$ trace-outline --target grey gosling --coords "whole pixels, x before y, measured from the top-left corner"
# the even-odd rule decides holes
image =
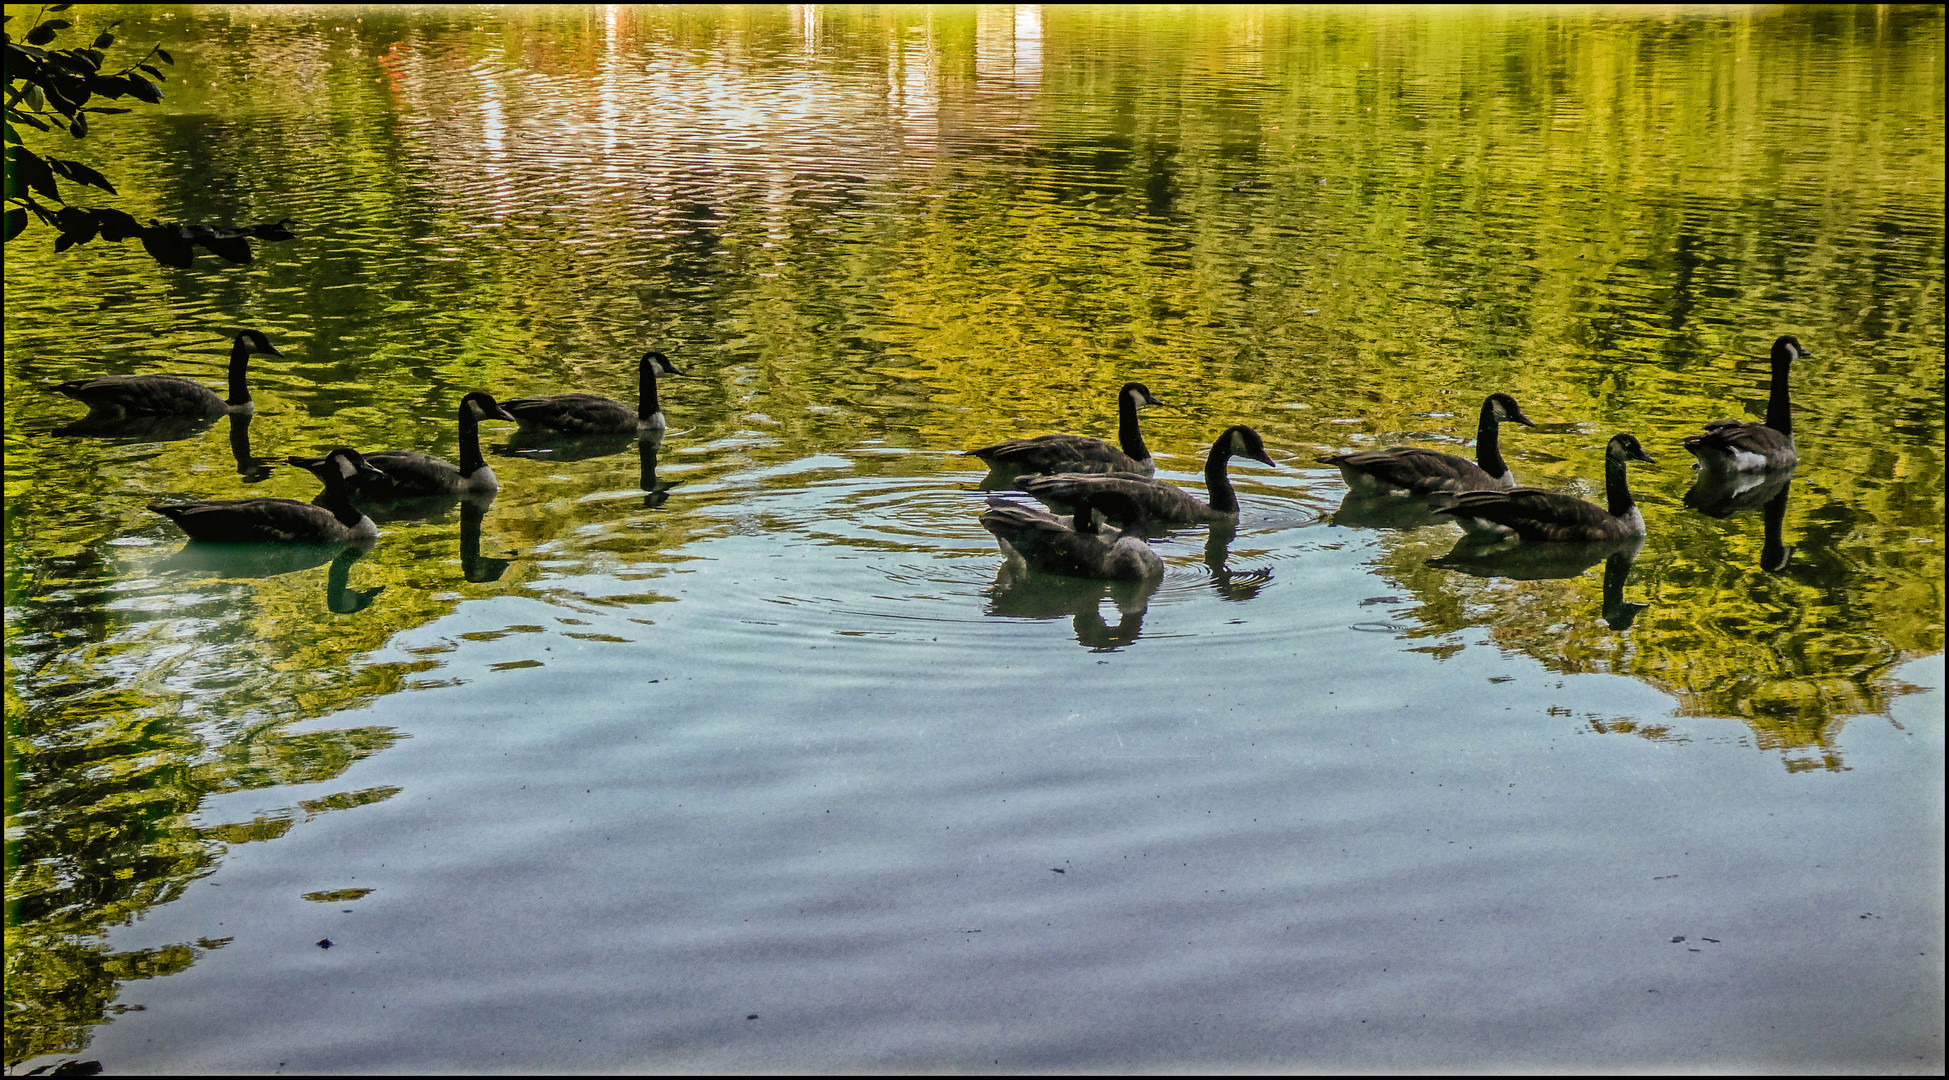
[[[1100,475],[1068,473],[1023,477],[1019,487],[1042,501],[1067,506],[1095,505],[1113,519],[1124,519],[1104,497],[1114,492],[1126,500],[1121,505],[1139,507],[1147,520],[1171,524],[1237,522],[1240,507],[1228,474],[1229,458],[1238,454],[1274,466],[1259,435],[1251,427],[1236,425],[1225,430],[1210,447],[1204,472],[1210,499],[1209,504],[1163,481],[1128,475]]]
[[[639,389],[639,406],[633,410],[615,400],[591,394],[575,393],[555,396],[519,398],[501,404],[524,432],[570,438],[661,432],[668,428],[660,407],[657,384],[657,375],[684,375],[661,351],[649,350],[638,361]]]
[[[69,381],[48,388],[88,404],[91,418],[150,417],[159,416],[212,418],[227,415],[251,415],[255,407],[245,379],[248,358],[253,352],[283,357],[260,330],[247,329],[235,335],[228,370],[228,401],[196,381],[178,376],[144,375],[107,376]]]
[[[402,450],[377,451],[363,455],[366,462],[378,469],[378,473],[359,473],[351,478],[351,487],[359,497],[380,500],[491,495],[499,490],[498,479],[480,451],[478,425],[481,420],[516,420],[486,392],[475,391],[464,396],[458,409],[460,466],[423,452]],[[327,473],[318,471],[327,458],[287,457],[290,465],[312,470],[323,478]]]
[[[1484,400],[1479,419],[1475,460],[1423,448],[1397,447],[1316,458],[1319,463],[1337,466],[1351,491],[1369,495],[1424,495],[1514,488],[1515,478],[1499,450],[1499,423],[1512,422],[1534,427],[1534,423],[1524,415],[1515,399],[1506,393],[1494,393]]]
[[[377,471],[356,450],[341,446],[326,455],[317,471],[326,485],[326,495],[316,504],[277,498],[202,501],[151,505],[148,509],[170,519],[194,540],[213,543],[320,544],[364,544],[377,538],[375,522],[358,510],[351,500],[351,477]]]
[[[1131,472],[1148,476],[1155,473],[1154,460],[1141,435],[1137,410],[1142,406],[1163,404],[1139,382],[1128,382],[1118,391],[1119,446],[1091,437],[1067,434],[1051,434],[1025,439],[1015,439],[963,452],[965,456],[976,456],[991,469],[1021,474],[1063,472]]]
[[[1451,504],[1437,508],[1435,513],[1452,515],[1472,535],[1548,543],[1585,543],[1621,540],[1645,535],[1645,523],[1627,487],[1626,461],[1635,460],[1656,464],[1633,435],[1621,433],[1608,442],[1605,455],[1607,508],[1573,496],[1526,487],[1502,491],[1462,492]]]
[[[1704,433],[1686,438],[1682,445],[1697,458],[1700,468],[1723,472],[1763,472],[1797,465],[1797,452],[1792,433],[1792,412],[1788,380],[1792,361],[1813,355],[1792,335],[1777,337],[1771,352],[1772,379],[1765,424],[1731,418],[1707,422]]]
[[[1035,571],[1102,580],[1145,580],[1161,576],[1164,567],[1145,536],[1142,508],[1128,502],[1121,493],[1103,493],[1091,505],[1079,508],[1072,522],[1040,508],[1019,505],[993,496],[979,522],[995,537],[1006,556]],[[1094,524],[1094,509],[1112,511],[1137,523],[1121,531],[1099,531]]]

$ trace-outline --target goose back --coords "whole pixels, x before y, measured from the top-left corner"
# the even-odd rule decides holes
[[[1506,491],[1478,491],[1461,493],[1448,505],[1437,508],[1437,513],[1451,515],[1472,535],[1545,543],[1585,543],[1618,540],[1645,535],[1645,523],[1629,492],[1625,471],[1627,459],[1655,463],[1631,434],[1618,434],[1606,448],[1606,507],[1573,496],[1523,486]]]
[[[1792,431],[1792,408],[1789,381],[1791,366],[1795,360],[1813,355],[1791,334],[1777,338],[1770,353],[1771,382],[1766,420],[1763,424],[1731,417],[1706,423],[1703,433],[1683,439],[1683,447],[1696,457],[1701,468],[1721,472],[1762,472],[1792,467],[1799,461]]]
[[[213,543],[350,544],[369,542],[377,537],[376,525],[354,505],[351,499],[350,477],[374,468],[355,450],[343,446],[328,453],[319,471],[326,485],[326,497],[316,504],[277,498],[157,503],[147,508],[171,520],[194,540]]]
[[[1042,510],[991,497],[988,510],[981,515],[981,525],[995,537],[1006,555],[1035,571],[1104,580],[1142,580],[1162,575],[1162,563],[1145,538],[1141,526],[1120,531],[1078,528],[1077,523]],[[1088,521],[1086,511],[1078,519]]]
[[[48,388],[89,405],[91,417],[184,417],[213,418],[225,415],[248,415],[255,410],[246,377],[248,359],[254,352],[283,357],[260,330],[246,329],[234,337],[228,370],[228,401],[197,381],[185,377],[164,375],[133,375],[105,376],[64,382]]]
[[[1228,428],[1214,441],[1207,455],[1205,475],[1210,501],[1201,500],[1164,481],[1132,475],[1095,475],[1083,473],[1063,473],[1023,477],[1019,486],[1034,497],[1053,504],[1072,506],[1095,505],[1113,520],[1129,520],[1117,511],[1117,506],[1139,509],[1146,519],[1160,523],[1187,524],[1237,521],[1240,506],[1229,478],[1228,463],[1232,455],[1246,456],[1268,465],[1274,464],[1257,432],[1243,424]]]
[[[1399,447],[1320,457],[1318,463],[1337,466],[1350,490],[1369,495],[1427,495],[1513,488],[1516,480],[1499,449],[1499,427],[1505,421],[1534,427],[1511,394],[1495,393],[1485,399],[1479,415],[1475,462],[1454,454],[1413,447]]]
[[[363,454],[365,460],[379,471],[375,473],[356,473],[349,482],[358,498],[377,501],[443,497],[474,497],[498,492],[499,481],[480,450],[478,424],[483,419],[512,421],[516,419],[488,393],[476,390],[463,397],[457,411],[461,464],[457,465],[439,457],[419,451],[387,450]],[[288,464],[313,471],[323,478],[327,457],[288,457]]]
[[[1019,474],[1061,472],[1095,473],[1130,472],[1148,476],[1155,472],[1153,456],[1143,439],[1137,413],[1141,406],[1164,404],[1139,382],[1128,382],[1118,391],[1119,443],[1115,445],[1100,439],[1072,434],[1053,434],[1007,441],[963,452],[965,456],[976,456],[993,470]]]
[[[638,360],[639,404],[635,411],[610,398],[585,393],[519,398],[505,402],[501,405],[521,427],[521,431],[571,438],[638,433],[667,430],[667,423],[661,411],[658,390],[658,375],[683,375],[663,353],[651,349]]]

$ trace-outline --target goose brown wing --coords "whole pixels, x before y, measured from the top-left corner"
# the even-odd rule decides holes
[[[1517,488],[1506,491],[1464,492],[1447,506],[1438,508],[1436,512],[1461,517],[1471,517],[1493,522],[1511,529],[1523,538],[1538,541],[1568,541],[1588,538],[1592,530],[1602,530],[1613,526],[1617,520],[1605,508],[1576,497],[1534,488]]]
[[[1088,505],[1117,520],[1129,522],[1135,510],[1151,520],[1162,522],[1193,522],[1210,519],[1212,509],[1201,500],[1161,481],[1128,475],[1097,475],[1081,473],[1056,473],[1022,478],[1018,487],[1041,501],[1076,507]]]
[[[966,451],[966,455],[978,457],[991,467],[1004,466],[1041,472],[1101,472],[1126,471],[1149,474],[1144,464],[1129,457],[1113,444],[1090,437],[1064,434],[1052,434],[1033,438],[1009,440],[986,447]]]
[[[611,399],[595,395],[577,393],[557,396],[523,398],[502,402],[502,407],[524,427],[544,429],[570,435],[608,434],[622,431],[635,432],[640,425],[635,411]]]
[[[1764,457],[1792,451],[1792,441],[1780,432],[1763,424],[1729,419],[1708,423],[1703,434],[1692,436],[1682,441],[1685,448],[1696,455],[1702,450],[1729,453],[1748,453]]]
[[[228,406],[220,396],[199,383],[171,376],[108,376],[67,382],[51,387],[55,391],[84,402],[97,409],[117,409],[128,415],[171,415],[224,413]]]
[[[316,505],[278,497],[175,504],[155,504],[149,509],[171,519],[194,539],[218,542],[250,542],[295,543],[320,542],[340,526],[332,512]]]
[[[1459,456],[1421,448],[1397,447],[1318,458],[1318,462],[1357,470],[1388,486],[1422,494],[1479,490],[1495,486],[1493,479],[1474,462]]]
[[[1160,571],[1161,563],[1147,546],[1126,545],[1126,550],[1118,549],[1119,533],[1077,533],[1068,522],[1042,510],[1006,503],[994,503],[980,517],[981,524],[1034,570],[1087,578],[1136,578]]]

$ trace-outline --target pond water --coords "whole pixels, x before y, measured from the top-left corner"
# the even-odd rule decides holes
[[[174,53],[164,104],[106,118],[71,153],[105,172],[140,219],[295,223],[248,266],[159,267],[129,243],[54,252],[43,228],[6,247],[7,1065],[98,1059],[110,1071],[1730,1069],[1933,1072],[1943,1070],[1944,37],[1941,8],[1582,11],[1019,8],[82,8],[78,9],[79,29]],[[392,519],[364,557],[209,556],[145,506],[160,498],[312,497],[311,476],[273,462],[343,444],[456,454],[462,393],[635,395],[635,357],[668,351],[662,441],[541,452],[482,429],[502,490],[491,506]],[[967,448],[1038,432],[1114,433],[1116,388],[1137,379],[1167,404],[1142,413],[1161,475],[1199,491],[1204,450],[1228,424],[1252,425],[1277,463],[1234,465],[1244,511],[1235,535],[1181,528],[1154,543],[1167,569],[1154,589],[1010,575],[978,519],[989,493]],[[1601,499],[1604,443],[1628,430],[1658,459],[1629,474],[1649,532],[1633,562],[1449,559],[1459,528],[1353,502],[1323,454],[1397,444],[1464,448],[1494,390],[1539,422],[1501,440],[1524,483]],[[101,373],[184,371],[219,386],[230,335],[252,326],[283,351],[252,362],[257,415],[191,432],[87,434],[51,383]],[[1770,497],[1701,512],[1682,438],[1718,416],[1763,416],[1776,335],[1812,350],[1791,372],[1800,466]]]

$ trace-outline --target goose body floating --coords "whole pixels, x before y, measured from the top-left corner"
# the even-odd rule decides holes
[[[1154,460],[1142,437],[1138,417],[1139,407],[1164,404],[1138,382],[1128,382],[1118,391],[1119,444],[1114,445],[1100,439],[1070,434],[1053,434],[1024,439],[1016,439],[965,451],[964,456],[977,456],[992,470],[1020,474],[1066,472],[1129,472],[1149,476],[1155,472]]]
[[[1586,543],[1612,541],[1644,536],[1645,523],[1628,490],[1625,462],[1635,460],[1655,463],[1633,435],[1621,433],[1613,437],[1606,449],[1606,507],[1572,496],[1523,486],[1506,491],[1462,492],[1451,504],[1437,508],[1436,513],[1452,515],[1471,535],[1543,543]]]
[[[461,463],[457,466],[439,457],[416,451],[398,450],[376,451],[362,456],[377,472],[358,472],[349,480],[352,490],[362,498],[381,500],[450,497],[477,497],[498,492],[498,480],[482,454],[479,443],[478,424],[481,420],[516,420],[489,393],[477,391],[463,396],[458,411],[459,437]],[[288,457],[289,464],[313,471],[323,478],[329,473],[319,471],[328,458]]]
[[[177,376],[147,375],[105,376],[64,382],[49,389],[88,404],[91,419],[138,417],[185,417],[212,418],[228,415],[251,415],[255,407],[245,379],[248,357],[254,353],[283,357],[260,330],[246,329],[235,335],[228,370],[228,401],[197,381]]]
[[[1207,455],[1205,478],[1210,498],[1209,503],[1163,481],[1129,474],[1098,475],[1082,473],[1063,473],[1023,477],[1019,487],[1044,502],[1073,507],[1094,506],[1114,520],[1130,521],[1127,514],[1118,512],[1120,507],[1137,507],[1146,520],[1169,524],[1236,523],[1240,507],[1228,473],[1228,462],[1236,454],[1274,466],[1259,435],[1249,426],[1236,425],[1227,429],[1214,441]]]
[[[1771,354],[1772,379],[1765,424],[1739,419],[1722,419],[1706,423],[1704,433],[1686,438],[1682,445],[1697,458],[1700,468],[1723,472],[1761,472],[1792,467],[1797,464],[1797,451],[1793,440],[1789,372],[1794,360],[1813,355],[1794,336],[1784,335],[1775,340]]]
[[[1114,493],[1099,496],[1099,506],[1113,506],[1123,515],[1137,522],[1124,530],[1097,530],[1091,507],[1080,508],[1072,521],[1039,508],[1024,506],[992,496],[979,522],[996,538],[1005,555],[1035,571],[1092,579],[1138,581],[1162,576],[1163,563],[1147,542],[1141,508],[1123,501],[1127,497]]]
[[[320,544],[365,544],[377,539],[377,529],[373,521],[352,504],[352,477],[378,471],[355,450],[344,446],[327,453],[314,471],[326,485],[325,495],[314,504],[280,497],[153,504],[147,508],[170,519],[194,540],[212,543]]]
[[[612,399],[591,394],[575,393],[555,396],[518,398],[501,404],[526,433],[569,438],[661,432],[668,427],[660,408],[657,384],[658,375],[683,375],[661,351],[650,350],[639,359],[639,405],[634,410]]]
[[[1499,426],[1504,421],[1535,427],[1511,395],[1496,392],[1483,401],[1479,420],[1475,462],[1454,454],[1413,447],[1399,447],[1320,457],[1318,463],[1337,466],[1351,491],[1366,495],[1427,495],[1513,488],[1516,480],[1499,449]]]

